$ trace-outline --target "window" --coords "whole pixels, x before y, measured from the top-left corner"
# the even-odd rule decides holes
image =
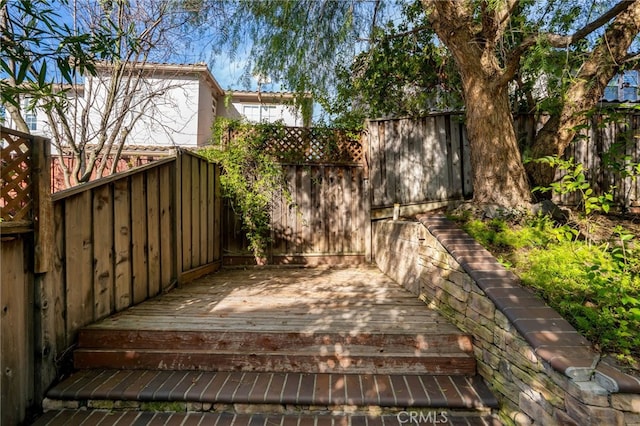
[[[243,114],[247,119],[248,120],[252,122],[259,122],[260,120],[260,108],[259,106],[249,105],[245,105],[243,108]]]
[[[243,114],[249,121],[256,122],[273,122],[277,121],[280,117],[278,115],[276,106],[272,106],[245,105],[243,108]]]
[[[640,73],[637,71],[627,71],[622,74],[621,79],[621,100],[631,102],[638,102],[639,75]]]
[[[37,130],[37,114],[35,109],[30,108],[32,107],[31,102],[31,98],[24,98],[23,102],[23,106],[24,116],[25,122],[29,130],[33,131]]]
[[[277,121],[279,117],[278,116],[277,111],[275,106],[262,106],[261,111],[262,114],[261,121],[272,122],[273,122]]]

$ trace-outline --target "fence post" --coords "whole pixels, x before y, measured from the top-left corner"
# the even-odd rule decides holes
[[[175,181],[174,195],[175,211],[175,222],[174,226],[175,244],[175,257],[176,267],[175,266],[177,285],[182,284],[181,277],[183,272],[183,253],[182,218],[182,194],[183,166],[184,155],[182,149],[176,149],[176,167],[175,172],[176,176]]]
[[[51,147],[50,142],[47,138],[33,136],[32,139],[32,171],[34,206],[34,229],[35,233],[34,240],[34,273],[46,273],[49,269],[53,243],[53,220],[51,194]]]
[[[362,160],[364,169],[363,172],[363,204],[365,227],[365,261],[372,264],[374,255],[373,253],[372,234],[372,192],[370,174],[370,158],[371,158],[369,133],[370,125],[370,121],[366,120],[365,129],[361,135],[362,150],[363,150]]]

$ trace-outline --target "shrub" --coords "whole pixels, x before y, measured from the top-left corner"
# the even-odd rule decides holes
[[[619,226],[614,228],[609,239],[598,244],[566,236],[575,234],[568,225],[559,226],[546,216],[532,217],[520,223],[511,223],[501,220],[484,221],[472,219],[463,221],[463,228],[484,246],[498,256],[502,263],[521,277],[523,284],[532,288],[552,307],[562,315],[580,332],[603,351],[616,354],[621,358],[640,355],[640,257],[637,249],[632,246],[634,236]]]

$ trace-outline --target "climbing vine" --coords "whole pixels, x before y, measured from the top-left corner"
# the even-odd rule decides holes
[[[271,239],[271,213],[274,202],[280,195],[290,200],[290,195],[285,182],[282,168],[275,158],[264,149],[268,141],[279,136],[284,129],[282,124],[251,124],[237,120],[217,119],[213,130],[212,145],[203,149],[200,154],[222,165],[223,171],[220,180],[223,195],[229,199],[234,210],[241,217],[243,227],[249,241],[250,248],[257,259],[265,259],[267,252],[267,248]]]

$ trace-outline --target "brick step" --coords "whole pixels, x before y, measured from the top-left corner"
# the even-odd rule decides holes
[[[32,425],[37,426],[70,425],[90,425],[111,426],[134,425],[139,426],[152,425],[166,425],[255,426],[259,425],[280,426],[397,426],[401,424],[445,424],[453,426],[496,426],[502,424],[490,415],[483,415],[473,414],[469,415],[437,411],[427,411],[380,415],[326,414],[247,414],[184,412],[122,411],[93,411],[71,410],[57,410],[48,412]],[[411,423],[411,415],[415,416],[416,421]]]
[[[193,372],[134,370],[95,370],[78,371],[48,391],[45,406],[52,409],[69,408],[64,401],[71,403],[70,407],[89,406],[104,408],[134,407],[129,402],[165,402],[210,404],[227,404],[334,407],[339,406],[366,407],[398,407],[402,409],[413,407],[427,407],[447,409],[484,409],[497,407],[497,401],[480,376],[419,375],[399,374],[338,374],[230,372]]]
[[[347,350],[339,352],[330,350],[323,346],[319,346],[281,352],[273,351],[216,351],[187,349],[183,350],[173,349],[77,349],[74,353],[74,368],[79,369],[104,368],[117,369],[137,369],[223,371],[301,372],[318,373],[338,372],[343,373],[373,373],[448,374],[471,375],[476,373],[476,361],[472,354],[458,350],[442,353],[424,352],[409,348],[394,348],[388,351],[374,347],[354,346]]]
[[[238,331],[155,330],[103,329],[94,327],[80,330],[78,340],[78,348],[137,349],[184,349],[233,350],[245,351],[258,350],[284,350],[317,345],[340,346],[345,349],[351,345],[363,345],[375,347],[411,348],[426,352],[443,352],[452,350],[457,351],[472,352],[472,338],[469,334],[448,332],[416,334],[417,333],[373,333],[369,332],[347,333],[323,332],[292,332],[262,331],[258,332]]]

